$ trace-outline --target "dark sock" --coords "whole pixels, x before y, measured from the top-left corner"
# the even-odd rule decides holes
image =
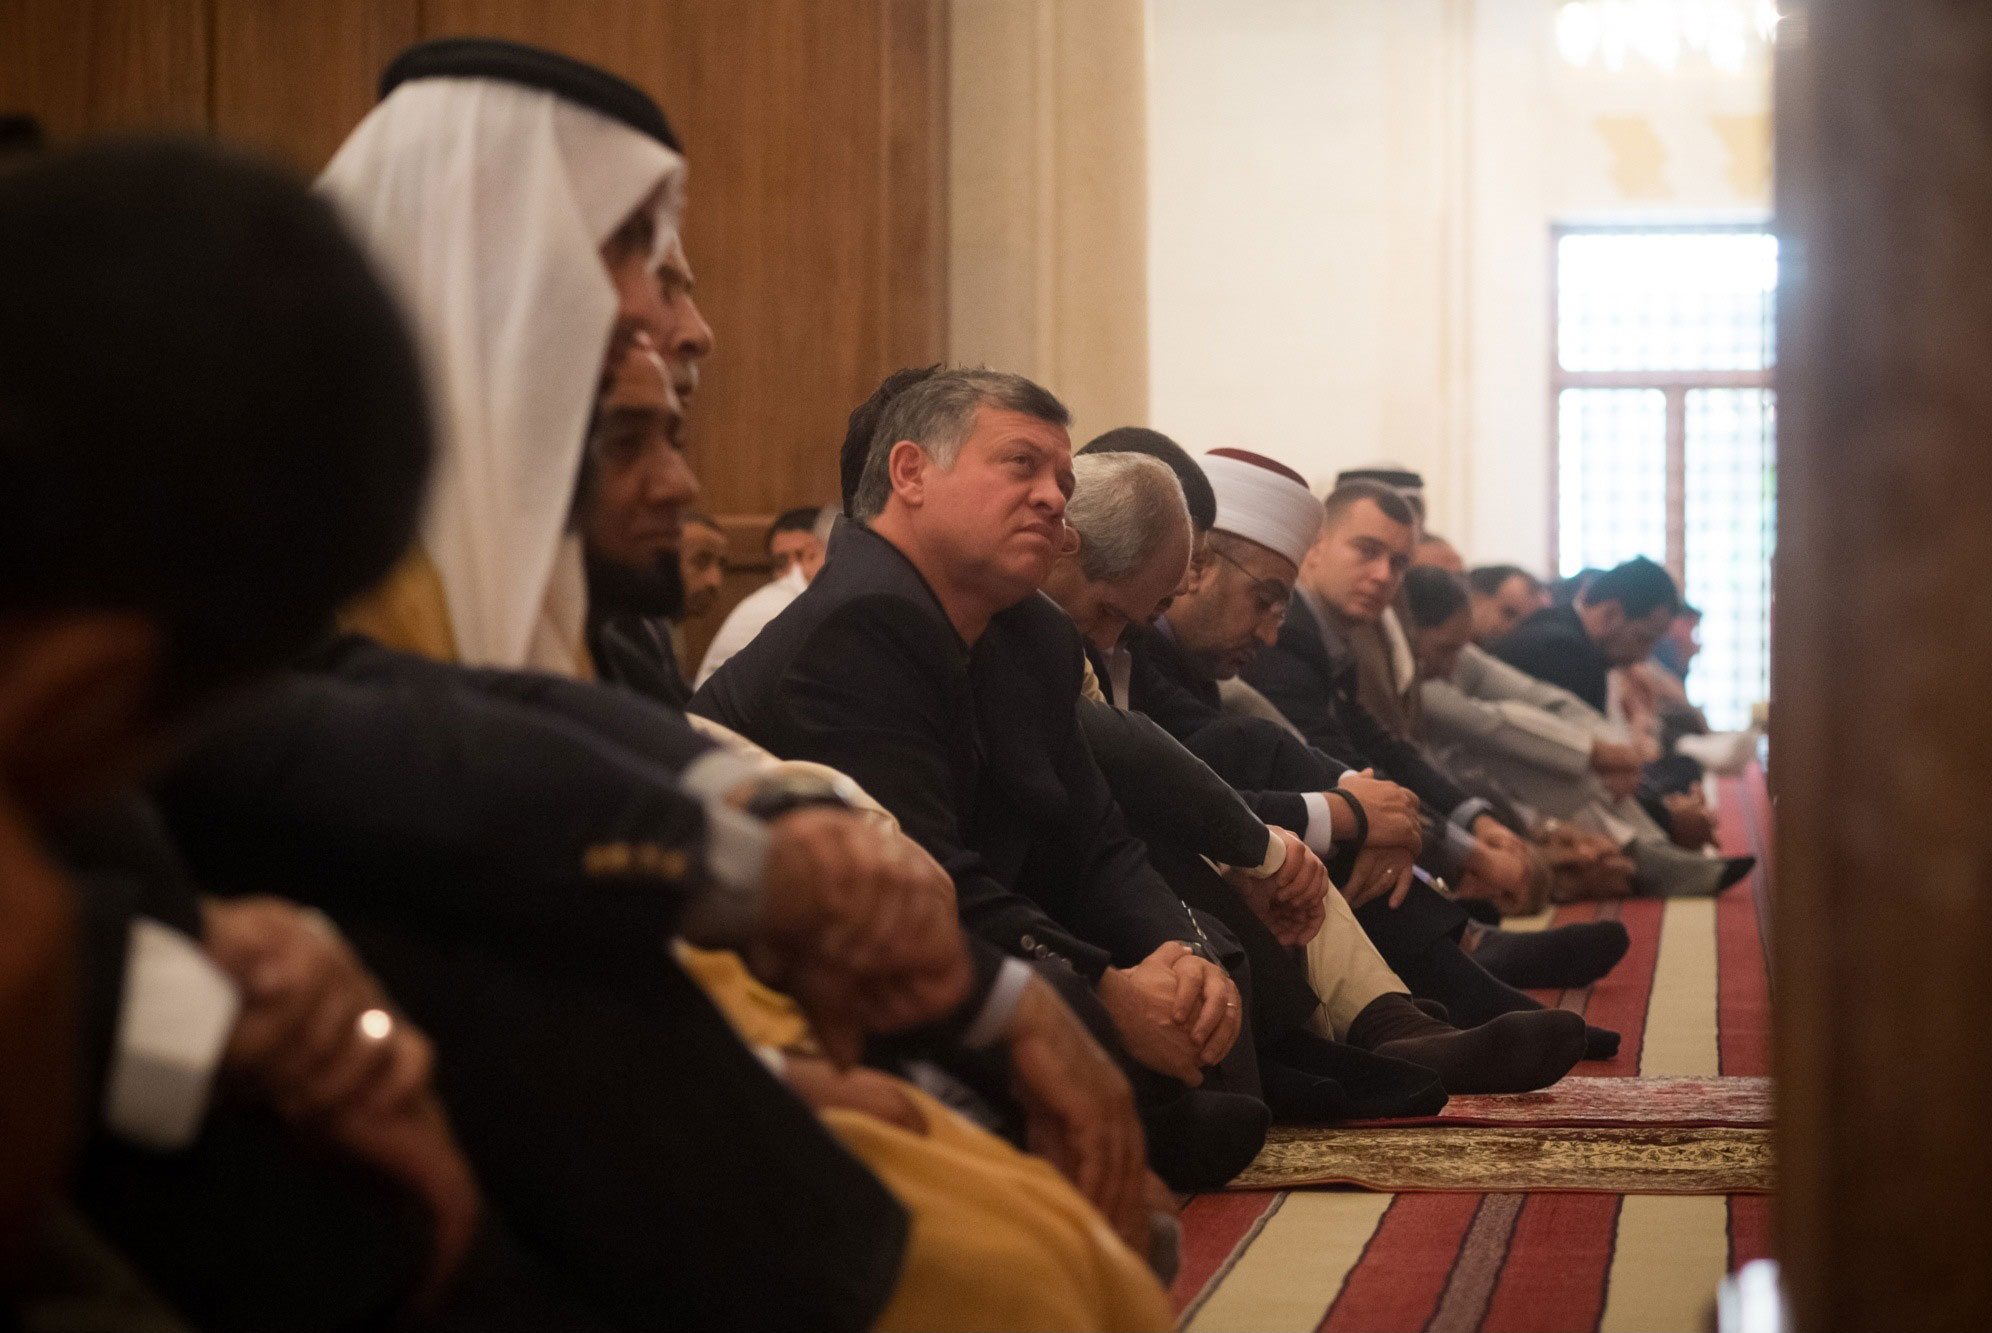
[[[1725,859],[1722,873],[1718,881],[1718,891],[1725,890],[1738,883],[1754,869],[1756,862],[1756,857],[1747,855]]]
[[[1303,1123],[1345,1119],[1416,1117],[1435,1115],[1444,1107],[1447,1094],[1441,1080],[1428,1068],[1379,1056],[1301,1029],[1289,1032],[1259,1053],[1264,1098],[1276,1123]]]
[[[1423,1012],[1406,995],[1392,993],[1380,996],[1363,1009],[1349,1028],[1348,1042],[1373,1052],[1424,1066],[1438,1074],[1450,1094],[1526,1092],[1548,1086],[1566,1074],[1585,1053],[1585,1026],[1580,1016],[1565,1011],[1537,1008],[1532,1012],[1508,1012],[1469,1030],[1454,1029]]]
[[[1531,997],[1497,979],[1449,939],[1440,939],[1412,960],[1400,960],[1394,970],[1416,996],[1436,1000],[1445,1007],[1450,1023],[1462,1029],[1476,1028],[1508,1013],[1540,1011],[1545,1007]],[[1587,1027],[1586,1059],[1605,1059],[1616,1052],[1620,1036],[1614,1031]]]
[[[1629,935],[1619,921],[1592,921],[1533,931],[1485,930],[1469,956],[1499,981],[1521,989],[1561,989],[1587,986],[1609,973],[1629,948]]]
[[[1538,1009],[1543,1006],[1525,994],[1497,979],[1449,938],[1440,938],[1411,959],[1393,959],[1392,967],[1414,995],[1436,1000],[1447,1008],[1450,1023],[1461,1028],[1473,1028],[1505,1013]]]

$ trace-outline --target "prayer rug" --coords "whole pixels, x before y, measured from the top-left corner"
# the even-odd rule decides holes
[[[1569,1191],[1623,1193],[1711,1194],[1767,1191],[1772,1183],[1770,1134],[1762,1128],[1613,1127],[1599,1128],[1428,1125],[1408,1128],[1366,1129],[1274,1128],[1264,1149],[1232,1186],[1240,1190],[1343,1184],[1379,1191],[1453,1191],[1478,1188],[1505,1191]]]
[[[1492,1182],[1477,1180],[1463,1190],[1382,1194],[1339,1189],[1241,1190],[1195,1197],[1185,1206],[1183,1267],[1173,1292],[1187,1329],[1562,1330],[1691,1328],[1705,1326],[1719,1277],[1771,1252],[1769,1195],[1486,1191]],[[1731,1114],[1770,1071],[1770,981],[1764,945],[1772,845],[1761,769],[1716,783],[1723,853],[1757,855],[1760,869],[1715,902],[1686,907],[1651,900],[1567,905],[1550,917],[1509,924],[1525,928],[1617,917],[1632,936],[1627,959],[1596,987],[1537,996],[1622,1032],[1622,1047],[1615,1060],[1582,1064],[1552,1097],[1584,1078],[1697,1080],[1712,1088],[1710,1119]],[[1449,1112],[1464,1118],[1481,1099],[1456,1098]],[[1440,1116],[1439,1132],[1466,1132],[1451,1116]],[[1494,1112],[1522,1126],[1520,1109]]]

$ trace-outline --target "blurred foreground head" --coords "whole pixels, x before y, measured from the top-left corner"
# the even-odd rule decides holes
[[[190,705],[305,648],[342,601],[379,578],[410,540],[431,455],[423,392],[410,341],[388,295],[329,207],[279,171],[194,142],[132,141],[97,145],[17,164],[0,176],[0,775],[25,799],[83,794],[128,766],[143,742]]]

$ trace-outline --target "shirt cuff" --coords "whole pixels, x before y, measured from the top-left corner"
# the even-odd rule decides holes
[[[106,1126],[115,1135],[146,1148],[167,1152],[184,1148],[195,1139],[207,1107],[215,1071],[240,1009],[240,997],[232,981],[187,936],[149,919],[135,918],[131,923],[121,1002],[103,1111]]]
[[[1324,793],[1319,792],[1302,793],[1303,803],[1307,813],[1306,828],[1301,831],[1302,841],[1325,862],[1333,856],[1332,811]]]
[[[1003,960],[981,1009],[963,1036],[963,1044],[971,1049],[985,1047],[999,1040],[1007,1034],[1016,1010],[1034,975],[1032,968],[1020,959],[1012,957]]]
[[[1482,815],[1491,813],[1493,807],[1487,800],[1470,796],[1451,812],[1448,817],[1449,823],[1471,834],[1471,827],[1475,820]]]
[[[725,795],[758,776],[766,767],[765,761],[716,748],[694,760],[679,776],[679,788],[702,802],[705,818],[704,875],[681,919],[680,933],[686,940],[703,947],[728,948],[750,940],[760,923],[765,897],[764,881],[771,834],[763,822],[730,805]]]

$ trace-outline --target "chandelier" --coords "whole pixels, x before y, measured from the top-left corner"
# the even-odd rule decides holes
[[[1618,73],[1634,58],[1662,72],[1674,72],[1686,58],[1698,57],[1722,72],[1738,73],[1773,41],[1779,17],[1773,0],[1571,0],[1558,8],[1555,23],[1556,42],[1563,60],[1578,68],[1597,66]]]

